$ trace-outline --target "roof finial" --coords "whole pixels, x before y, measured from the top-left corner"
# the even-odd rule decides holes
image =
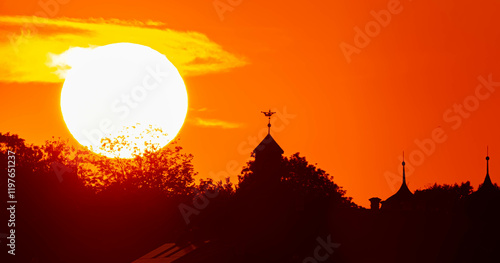
[[[403,160],[402,164],[403,168],[403,184],[407,183],[406,182],[405,177],[405,164],[406,164],[404,160],[404,150],[403,152]]]
[[[270,134],[270,129],[271,125],[270,120],[272,115],[276,113],[277,112],[271,112],[270,108],[268,112],[262,111],[261,111],[267,118],[268,116],[269,122],[267,126],[268,126],[268,134]]]
[[[489,152],[488,154],[489,150],[488,148],[489,148],[487,145],[487,154],[486,158],[487,162],[487,175],[489,175],[489,158],[490,160],[489,156]]]

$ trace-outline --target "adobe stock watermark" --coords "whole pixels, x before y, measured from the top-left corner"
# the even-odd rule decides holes
[[[107,134],[113,134],[117,128],[117,124],[113,122],[113,119],[126,120],[133,110],[138,108],[141,104],[144,105],[144,101],[149,97],[153,96],[152,92],[158,89],[159,85],[168,79],[171,73],[170,71],[162,71],[161,66],[157,63],[154,69],[150,66],[146,66],[146,74],[139,83],[132,83],[132,87],[131,89],[121,93],[110,105],[110,109],[113,114],[117,116],[117,118],[102,118],[98,123],[97,127],[89,129],[82,129],[82,133],[86,140],[81,143],[87,145],[92,145],[98,148],[101,142],[101,139]]]
[[[16,159],[16,153],[12,151],[8,150],[7,153],[7,198],[8,198],[6,202],[7,206],[6,210],[7,210],[9,214],[7,222],[8,232],[7,241],[7,245],[8,249],[7,253],[14,256],[16,252],[16,221],[17,196]]]
[[[472,114],[474,112],[478,110],[482,101],[485,101],[490,98],[495,91],[495,88],[500,86],[500,82],[493,81],[491,73],[486,78],[482,76],[478,76],[479,83],[475,88],[473,94],[466,97],[460,103],[455,103],[443,112],[443,119],[446,125],[453,131],[459,129],[462,125],[465,119],[469,118]],[[416,138],[414,141],[416,148],[409,152],[406,162],[406,174],[407,178],[412,175],[416,168],[424,163],[426,159],[430,157],[436,150],[438,145],[447,141],[448,135],[445,129],[447,126],[435,128],[431,131],[430,136],[421,140]],[[401,174],[402,174],[400,166],[397,167],[398,174],[387,170],[384,174],[384,176],[393,193],[402,182]],[[397,158],[402,161],[402,155]]]
[[[194,215],[197,215],[210,204],[210,199],[217,197],[219,192],[218,185],[216,190],[218,190],[211,193],[206,189],[203,193],[196,195],[192,202],[192,206],[184,204],[179,204],[179,209],[186,223],[189,224],[190,222],[189,218]],[[290,123],[290,120],[295,118],[296,114],[291,114],[287,112],[287,108],[284,106],[282,111],[275,109],[271,110],[276,113],[276,117],[271,119],[271,124],[270,131],[274,133],[282,132]],[[247,155],[267,136],[268,130],[267,127],[259,130],[257,135],[247,137],[247,140],[242,141],[237,145],[237,150],[240,155]],[[243,164],[242,164],[235,160],[231,160],[226,163],[226,169],[216,173],[211,170],[208,174],[209,179],[218,177],[219,181],[226,180],[227,183],[230,177],[238,175]]]
[[[325,241],[322,237],[317,237],[316,241],[317,241],[318,245],[313,251],[313,252],[312,256],[306,258],[301,262],[304,263],[314,263],[323,262],[327,260],[334,252],[334,248],[335,249],[339,248],[341,244],[339,243],[333,243],[331,240],[331,235],[328,235]]]
[[[354,45],[348,43],[343,41],[339,45],[340,49],[342,52],[347,62],[347,63],[351,63],[352,59],[351,56],[354,54],[360,54],[363,48],[366,48],[370,43],[372,39],[376,37],[381,33],[382,29],[388,26],[392,20],[393,16],[399,14],[403,11],[403,6],[399,0],[389,0],[387,3],[387,8],[377,11],[371,10],[370,15],[374,18],[365,24],[364,29],[357,26],[354,27],[355,37],[354,35],[353,41]]]
[[[192,200],[191,206],[184,203],[179,204],[178,208],[186,224],[189,225],[191,221],[190,217],[194,215],[199,215],[202,210],[206,209],[210,203],[210,199],[216,198],[219,194],[219,188],[216,184],[213,189],[210,189],[207,184],[202,192],[196,192],[196,193]]]
[[[75,172],[71,168],[59,162],[52,162],[51,165],[51,167],[59,182],[60,183],[64,182],[63,181],[63,175],[67,173],[71,174],[71,173]]]
[[[267,135],[268,131],[268,127],[264,127],[258,131],[256,135],[248,136],[246,140],[241,141],[238,145],[236,149],[239,155],[247,155],[251,153]],[[296,114],[291,114],[287,112],[287,108],[283,106],[283,110],[273,109],[271,110],[276,113],[275,117],[272,117],[270,122],[271,124],[270,131],[274,134],[282,132],[290,123],[290,120],[296,118]],[[238,175],[243,164],[233,159],[226,163],[226,169],[216,173],[211,170],[208,174],[209,178],[219,178],[219,180],[229,177]]]
[[[229,11],[230,12],[234,11],[236,7],[238,7],[244,1],[242,0],[214,0],[212,3],[215,10],[221,22],[225,20],[224,14]]]
[[[11,33],[7,35],[10,43],[16,54],[19,52],[19,46],[38,33],[39,27],[43,27],[45,23],[42,23],[42,20],[55,17],[59,12],[62,5],[67,5],[70,1],[68,0],[40,0],[37,2],[41,10],[36,11],[31,18],[26,20],[23,24],[21,29],[19,33]]]

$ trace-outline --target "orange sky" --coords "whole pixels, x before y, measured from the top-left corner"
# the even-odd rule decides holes
[[[140,1],[133,5],[123,1],[107,1],[51,0],[48,7],[32,1],[3,0],[0,4],[0,89],[4,111],[0,120],[0,131],[16,133],[30,142],[39,144],[53,136],[71,138],[62,118],[59,105],[62,82],[46,63],[49,54],[59,54],[73,46],[105,45],[115,42],[133,42],[148,45],[165,54],[181,72],[190,96],[187,120],[179,135],[183,148],[195,156],[194,165],[201,178],[211,176],[218,180],[229,173],[234,179],[249,156],[249,152],[267,121],[259,112],[270,108],[289,114],[289,118],[276,118],[273,135],[287,155],[299,152],[334,176],[335,182],[344,187],[357,204],[368,206],[368,198],[376,196],[386,200],[398,186],[395,177],[386,175],[400,173],[400,157],[403,149],[407,155],[409,187],[412,191],[435,183],[452,183],[470,180],[476,189],[484,178],[486,145],[490,147],[492,181],[500,182],[496,167],[500,160],[500,127],[497,123],[500,110],[500,95],[494,92],[500,79],[500,32],[497,16],[500,6],[496,0],[473,3],[423,0],[403,1],[318,1],[308,2],[247,0],[219,1],[236,5],[219,16],[211,0],[197,1]],[[419,156],[416,140],[426,141],[434,137],[436,147]],[[390,21],[380,25],[372,14],[386,14],[392,10]],[[340,46],[357,44],[359,49],[346,57]],[[29,16],[46,14],[50,19],[38,24]],[[355,27],[365,32],[367,23],[369,32],[365,39],[358,39]],[[24,31],[23,43],[13,44],[9,41],[18,38]],[[479,85],[489,81],[489,86]]]

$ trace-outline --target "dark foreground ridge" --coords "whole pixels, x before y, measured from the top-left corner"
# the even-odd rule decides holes
[[[269,133],[252,153],[255,158],[242,170],[236,190],[228,183],[203,181],[198,185],[192,185],[189,159],[183,159],[182,165],[173,163],[156,171],[158,162],[148,168],[137,168],[134,160],[124,169],[113,169],[118,163],[107,163],[100,172],[86,171],[88,177],[98,180],[101,172],[117,181],[105,181],[109,185],[96,191],[81,176],[84,171],[81,152],[79,162],[72,166],[64,144],[49,142],[41,148],[26,145],[23,140],[14,135],[1,134],[1,154],[5,161],[10,150],[16,152],[16,194],[17,198],[16,221],[16,261],[21,262],[124,262],[148,263],[169,262],[454,262],[498,262],[500,242],[500,192],[489,173],[489,156],[484,183],[475,192],[469,182],[458,185],[437,185],[413,192],[407,186],[404,171],[400,190],[383,201],[378,197],[371,198],[371,209],[365,209],[354,204],[326,172],[309,163],[297,153],[283,158],[283,150]],[[134,177],[120,179],[120,174],[128,175],[126,171],[138,174],[162,171],[162,177],[152,177],[163,181],[161,189]],[[104,165],[103,159],[89,160],[87,164]],[[2,209],[2,218],[8,218],[8,209]],[[171,156],[182,157],[176,152],[170,152]],[[144,165],[145,158],[136,161]],[[6,233],[5,224],[0,233]]]

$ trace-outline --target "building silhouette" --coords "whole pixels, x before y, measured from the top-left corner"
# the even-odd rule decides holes
[[[489,163],[490,157],[488,156],[486,157],[487,165],[487,169],[485,178],[483,182],[483,184],[481,184],[476,193],[477,194],[487,194],[491,193],[495,191],[495,187],[492,182],[489,173]]]
[[[254,159],[251,169],[251,175],[244,180],[234,197],[234,205],[225,211],[221,211],[228,223],[227,227],[233,229],[224,236],[224,241],[204,240],[195,243],[191,242],[180,244],[170,242],[162,245],[133,262],[135,263],[206,262],[250,262],[253,254],[265,247],[272,247],[278,244],[284,244],[284,239],[291,230],[286,224],[276,224],[276,222],[285,222],[291,211],[295,211],[295,203],[290,201],[284,192],[280,182],[282,174],[281,167],[284,151],[270,134],[270,117],[275,113],[270,111],[263,113],[269,118],[268,127],[268,133],[252,152]]]
[[[486,159],[486,175],[484,180],[482,184],[478,188],[478,190],[469,195],[465,201],[467,208],[475,213],[492,212],[490,211],[497,212],[494,210],[500,209],[500,191],[492,182],[489,172],[489,162],[490,158],[487,154]]]
[[[419,206],[419,201],[409,189],[406,182],[405,167],[405,161],[403,160],[402,164],[403,168],[402,179],[402,183],[397,192],[382,202],[378,197],[369,198],[371,210],[394,211],[405,211],[425,209],[425,205],[421,204]],[[492,182],[489,172],[489,162],[490,158],[487,154],[486,159],[486,175],[484,181],[478,188],[478,190],[470,194],[461,204],[462,206],[480,208],[489,206],[488,204],[496,203],[500,202],[500,191]],[[381,209],[379,207],[381,203]]]
[[[258,183],[269,183],[273,184],[279,183],[280,177],[278,171],[282,157],[282,155],[284,152],[278,144],[271,135],[269,132],[267,135],[253,151],[255,158],[255,168],[254,170],[257,177]]]
[[[475,262],[475,258],[488,259],[498,252],[493,251],[500,243],[475,243],[486,238],[499,238],[489,227],[477,228],[487,222],[490,227],[497,223],[500,200],[500,191],[492,182],[489,172],[489,156],[486,157],[487,164],[485,180],[478,190],[459,201],[459,209],[432,210],[418,203],[423,201],[407,187],[404,157],[402,164],[402,183],[397,192],[385,200],[376,197],[370,198],[370,210],[332,205],[333,198],[322,203],[317,200],[304,205],[304,200],[285,187],[281,179],[283,175],[283,150],[269,132],[271,125],[269,120],[267,134],[252,152],[254,159],[233,197],[230,204],[213,213],[212,222],[224,221],[223,226],[216,235],[203,235],[195,231],[199,226],[187,225],[191,235],[187,242],[168,242],[138,259],[133,263],[234,262],[448,262]],[[320,256],[329,260],[318,260],[312,257],[319,246],[322,237],[331,237],[330,241],[337,240],[342,246],[330,254]],[[476,252],[484,250],[488,250],[478,257]],[[271,111],[263,113],[268,117],[272,115]],[[494,211],[485,215],[484,211]]]
[[[381,210],[396,210],[400,211],[405,210],[412,210],[415,205],[415,198],[413,194],[409,189],[406,182],[405,169],[405,163],[404,159],[402,163],[403,169],[403,175],[402,183],[398,191],[393,195],[384,201],[381,202],[382,205]],[[372,203],[373,198],[369,199]]]

